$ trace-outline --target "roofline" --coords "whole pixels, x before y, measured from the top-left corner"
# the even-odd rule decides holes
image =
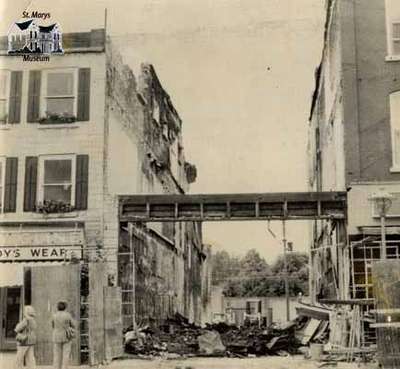
[[[315,72],[315,85],[312,97],[310,112],[309,117],[309,121],[311,121],[314,111],[316,103],[317,102],[320,89],[320,85],[324,59],[327,47],[327,43],[329,27],[330,22],[332,15],[332,11],[333,7],[336,3],[336,0],[327,0],[326,7],[327,7],[326,12],[326,16],[324,28],[324,33],[323,48],[322,53],[321,60]]]

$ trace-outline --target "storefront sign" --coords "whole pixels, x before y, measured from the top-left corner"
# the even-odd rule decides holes
[[[23,247],[0,247],[0,262],[9,261],[32,261],[55,260],[69,260],[72,258],[82,258],[82,249],[78,247],[58,246],[25,246]]]

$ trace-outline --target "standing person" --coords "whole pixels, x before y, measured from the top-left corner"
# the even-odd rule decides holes
[[[34,346],[36,343],[36,338],[37,324],[35,318],[35,311],[33,307],[29,305],[24,307],[23,318],[16,326],[14,330],[17,334],[17,348],[16,365],[16,369],[24,368],[24,366],[32,369],[36,369],[36,362],[34,354]]]
[[[54,369],[67,369],[69,364],[72,340],[74,337],[74,333],[76,329],[76,325],[70,313],[66,311],[67,303],[63,301],[57,302],[57,312],[53,316],[52,320],[53,336],[54,349],[53,351],[54,361],[53,359]]]

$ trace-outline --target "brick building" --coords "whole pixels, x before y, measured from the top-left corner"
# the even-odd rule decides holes
[[[81,274],[89,267],[89,287],[84,285],[82,274],[75,283],[80,283],[75,316],[81,316],[81,329],[90,336],[94,331],[90,326],[91,320],[84,322],[82,307],[88,300],[96,310],[93,296],[98,278],[106,286],[119,286],[122,296],[122,325],[126,328],[134,321],[161,321],[177,311],[194,322],[200,322],[203,308],[207,305],[208,293],[206,271],[208,249],[203,247],[200,223],[133,225],[129,234],[125,225],[118,222],[118,195],[149,193],[185,193],[196,177],[196,168],[184,160],[181,120],[151,65],[143,64],[138,75],[134,75],[130,67],[123,64],[121,57],[102,29],[63,35],[64,55],[52,55],[48,61],[22,62],[22,56],[7,55],[7,38],[2,39],[0,82],[0,198],[1,202],[0,225],[0,258],[2,273],[8,277],[2,279],[0,288],[1,324],[0,349],[15,348],[13,329],[24,303],[31,303],[46,312],[44,319],[48,318],[54,303],[64,293],[57,282],[57,267],[71,266],[72,274],[76,265],[81,265]],[[39,304],[39,300],[48,305],[47,309]],[[49,283],[42,283],[45,274]],[[86,339],[81,338],[81,350]]]
[[[400,4],[394,0],[328,0],[326,4],[326,21],[322,61],[316,71],[316,85],[313,97],[309,125],[309,155],[310,159],[309,186],[313,191],[348,191],[348,215],[347,224],[317,221],[312,228],[313,239],[312,250],[313,261],[312,292],[317,298],[350,299],[361,299],[368,303],[373,297],[371,273],[371,263],[380,258],[380,217],[372,199],[373,194],[383,190],[393,195],[392,202],[386,218],[387,250],[388,258],[399,258],[400,248],[400,168],[399,163],[400,143],[399,139],[400,119],[400,59],[399,38]]]

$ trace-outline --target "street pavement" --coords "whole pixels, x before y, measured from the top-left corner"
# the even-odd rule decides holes
[[[179,360],[153,359],[153,360],[134,359],[116,360],[110,364],[91,367],[81,365],[80,369],[98,368],[99,369],[190,369],[316,369],[320,368],[322,363],[304,359],[301,357],[283,357],[271,356],[269,357],[240,359],[218,358],[194,358]],[[350,369],[376,369],[379,367],[375,364],[357,364],[339,363],[333,366],[329,365],[323,366],[323,368]],[[14,369],[15,353],[0,353],[0,369]],[[38,366],[37,369],[48,369],[53,368],[50,366]]]

